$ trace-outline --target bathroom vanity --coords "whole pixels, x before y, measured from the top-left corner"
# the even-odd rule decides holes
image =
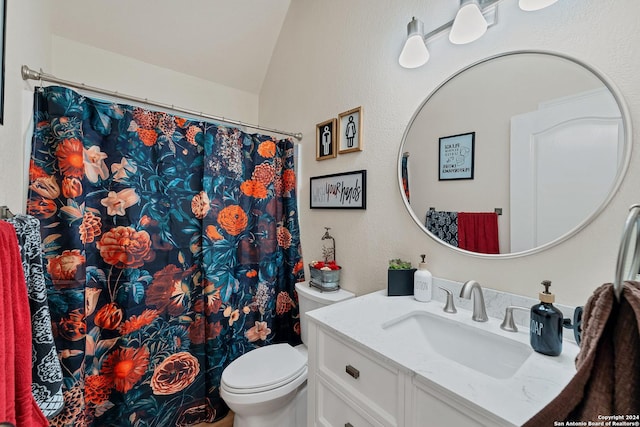
[[[579,349],[575,343],[564,340],[562,354],[557,357],[544,356],[533,351],[529,345],[528,329],[522,326],[518,332],[507,332],[500,329],[501,319],[490,317],[488,322],[474,322],[470,310],[459,307],[457,313],[443,313],[443,302],[436,300],[426,303],[417,302],[411,297],[388,297],[385,291],[379,291],[308,313],[309,353],[308,397],[308,426],[405,426],[409,427],[440,426],[508,426],[521,425],[553,399],[575,374],[574,361]]]

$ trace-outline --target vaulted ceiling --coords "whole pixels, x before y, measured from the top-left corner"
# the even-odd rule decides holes
[[[53,31],[56,35],[158,66],[256,94],[260,91],[276,43],[291,0],[84,0],[56,0],[53,16]]]

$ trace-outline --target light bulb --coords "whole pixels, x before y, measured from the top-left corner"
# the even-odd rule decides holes
[[[558,0],[519,0],[519,6],[521,10],[528,11],[534,11],[542,9],[554,4]]]
[[[486,32],[488,25],[479,7],[477,0],[474,0],[462,5],[456,15],[449,37],[450,41],[455,44],[464,44],[472,42],[480,38]]]
[[[399,57],[399,64],[405,68],[416,68],[425,64],[429,58],[429,54],[422,35],[418,34],[413,34],[407,38],[405,44]]]

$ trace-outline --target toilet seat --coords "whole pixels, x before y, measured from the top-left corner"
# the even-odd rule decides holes
[[[298,383],[297,379],[302,376],[306,378],[307,368],[307,360],[298,350],[287,344],[274,344],[250,351],[232,362],[223,372],[220,387],[233,394],[251,394],[260,393],[276,389],[291,383]]]

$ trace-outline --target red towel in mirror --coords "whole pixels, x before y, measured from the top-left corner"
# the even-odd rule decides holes
[[[499,254],[498,223],[498,215],[493,212],[458,212],[458,247],[469,251],[486,254]]]

